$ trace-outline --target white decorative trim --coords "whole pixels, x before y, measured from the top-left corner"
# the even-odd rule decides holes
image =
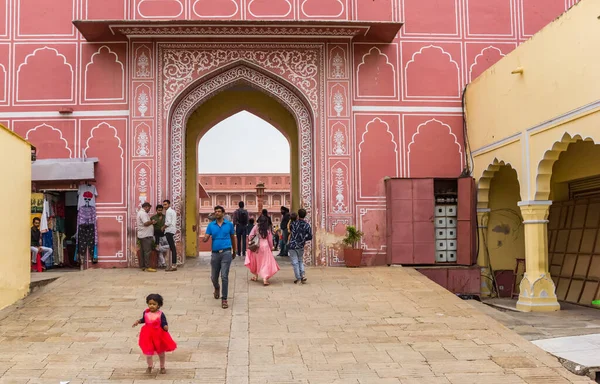
[[[461,166],[460,170],[464,168],[464,158],[461,145],[458,141],[457,136],[452,132],[452,128],[448,125],[437,119],[433,118],[421,124],[417,127],[416,132],[412,135],[411,140],[407,147],[407,160],[406,164],[407,170],[407,176],[410,177],[411,170],[410,165],[411,151],[411,147],[415,142],[416,138],[420,133],[421,128],[432,122],[440,124],[448,129],[449,133],[454,139],[454,144],[458,145],[458,149],[460,156],[460,162]]]
[[[527,129],[527,133],[528,132],[533,135],[548,128],[558,125],[590,113],[595,111],[600,108],[600,99],[593,102],[569,111],[563,114],[557,116]]]
[[[473,62],[469,68],[469,80],[472,81],[472,72],[474,67],[478,64],[477,59],[484,56],[484,52],[488,50],[493,50],[497,51],[500,55],[501,57],[505,57],[506,55],[498,48],[491,45],[481,50],[479,54],[475,56]]]
[[[235,10],[232,14],[226,15],[203,15],[196,11],[196,8],[199,2],[199,0],[195,0],[191,6],[191,12],[192,12],[198,17],[204,19],[217,19],[221,18],[228,19],[233,17],[238,14],[240,8],[236,0],[230,0],[233,5],[235,6]]]
[[[514,16],[515,12],[513,2],[512,0],[504,0],[509,4],[510,26],[510,34],[500,34],[496,33],[492,34],[485,34],[471,33],[470,28],[470,17],[473,16],[469,11],[469,2],[477,3],[481,0],[466,0],[464,12],[466,33],[467,37],[476,38],[490,39],[491,38],[497,39],[516,38],[516,32]]]
[[[411,113],[415,112],[426,113],[463,113],[462,107],[434,107],[422,106],[424,107],[417,106],[413,107],[405,106],[353,106],[351,111],[358,112],[397,112],[404,113],[402,112]]]
[[[126,184],[126,179],[125,179],[127,175],[126,170],[127,170],[125,162],[126,158],[126,153],[125,149],[122,144],[122,141],[119,135],[117,128],[107,122],[101,122],[90,130],[89,136],[85,143],[85,148],[82,149],[82,157],[88,157],[87,152],[90,148],[90,141],[94,138],[94,131],[104,126],[105,127],[113,131],[113,138],[117,139],[118,143],[117,147],[120,149],[121,153],[120,155],[121,159],[121,176],[122,174],[120,189],[120,197],[121,201],[115,202],[96,203],[97,207],[106,206],[113,206],[117,205],[120,206],[125,204],[125,197],[127,193],[125,188]],[[80,125],[82,121],[84,120],[80,120]]]
[[[74,74],[73,67],[68,61],[65,55],[61,54],[57,49],[44,46],[36,49],[31,53],[27,55],[22,63],[18,66],[15,85],[16,102],[21,103],[44,102],[64,102],[73,103],[74,99]],[[18,87],[20,82],[20,72],[23,66],[29,65],[28,61],[30,57],[34,57],[39,51],[47,50],[52,51],[59,57],[63,57],[63,64],[68,66],[71,73],[70,95],[71,95],[69,99],[42,99],[38,100],[26,99],[20,99]]]
[[[130,38],[157,38],[155,37],[180,39],[184,36],[188,38],[198,38],[209,37],[213,39],[222,38],[230,39],[256,37],[275,36],[279,39],[284,38],[298,40],[298,38],[307,39],[346,38],[350,39],[356,36],[366,36],[371,28],[367,25],[334,25],[330,26],[318,25],[307,25],[303,24],[301,28],[295,26],[271,24],[248,26],[233,26],[225,24],[205,26],[192,26],[184,24],[170,24],[166,26],[156,26],[124,24],[110,25],[109,28],[114,35],[122,34]]]
[[[135,79],[145,79],[152,78],[154,74],[154,62],[151,48],[145,44],[141,44],[134,50],[133,61],[133,73],[132,77]]]
[[[487,213],[491,212],[491,209],[489,208],[477,208],[477,213]]]
[[[84,73],[84,80],[85,82],[83,102],[106,101],[124,101],[125,97],[126,88],[125,77],[125,69],[124,64],[120,61],[117,53],[113,51],[106,45],[102,45],[91,57],[89,62],[86,65]],[[94,64],[94,56],[101,55],[101,51],[105,48],[108,50],[108,54],[112,54],[115,58],[115,62],[119,64],[121,68],[121,98],[87,98],[88,84],[88,72],[89,66]]]
[[[241,65],[228,70],[213,78],[201,83],[183,98],[175,107],[170,119],[171,156],[170,160],[171,178],[171,198],[176,211],[183,205],[185,197],[184,187],[185,183],[185,129],[188,118],[203,102],[224,89],[244,81],[262,89],[283,104],[295,115],[300,133],[300,177],[302,205],[308,212],[308,221],[313,215],[313,154],[312,150],[313,130],[311,115],[307,107],[297,96],[283,85],[267,76],[249,67]],[[182,215],[178,215],[177,222],[177,239],[181,240],[183,236],[183,220]],[[312,253],[309,248],[305,254],[305,260],[312,260]]]
[[[522,134],[523,133],[519,132],[503,139],[484,146],[472,151],[472,156],[478,156],[496,149],[520,140]]]
[[[527,220],[523,221],[523,224],[545,224],[549,223],[549,220]]]
[[[552,205],[553,202],[550,200],[533,200],[529,201],[521,201],[516,204],[520,207],[523,206],[548,206]]]
[[[369,131],[369,125],[378,122],[384,124],[386,128],[386,133],[391,137],[391,141],[394,145],[394,154],[397,160],[398,158],[398,144],[395,139],[393,133],[390,129],[390,126],[388,122],[377,117],[369,121],[365,126],[365,130],[361,136],[361,141],[357,144],[358,152],[356,153],[358,164],[358,169],[357,169],[359,184],[359,195],[361,199],[385,199],[385,195],[381,196],[363,196],[362,189],[363,184],[362,179],[362,155],[361,157],[362,150],[362,146],[365,141],[365,137]],[[393,177],[397,177],[400,171],[399,168],[399,161],[395,161],[395,165],[396,173]]]
[[[577,108],[526,129],[526,133],[535,134],[546,129],[582,116],[594,112],[600,108],[600,99],[593,102]],[[519,132],[512,135],[486,145],[473,151],[473,155],[477,155],[504,145],[508,142],[523,134]],[[357,111],[368,108],[370,109],[364,111],[378,111],[374,108],[381,108],[386,110],[384,111],[392,111],[394,107],[354,107],[352,110]],[[463,108],[458,108],[461,113]]]
[[[74,25],[71,26],[71,33],[67,34],[62,33],[32,34],[27,34],[21,33],[21,25],[19,22],[21,19],[21,1],[23,0],[18,0],[16,6],[16,11],[15,30],[16,38],[21,39],[33,39],[31,38],[47,40],[52,39],[74,39],[77,33]],[[72,5],[71,20],[77,19],[78,11],[78,5],[80,3],[76,0],[72,0],[71,3]],[[6,0],[7,3],[14,3],[16,0]],[[56,23],[53,19],[50,23]],[[7,18],[10,16],[7,12]]]
[[[428,38],[432,38],[432,34],[437,39],[445,39],[459,37],[461,33],[460,28],[459,4],[459,0],[454,0],[455,32],[453,33],[439,33],[437,32],[434,34],[423,32],[410,32],[406,25],[401,29],[401,36],[408,36],[412,37],[417,36],[425,36]],[[406,1],[400,1],[401,7],[400,14],[406,17],[407,13],[405,6]],[[410,27],[410,25],[407,26]]]
[[[129,110],[114,110],[112,111],[76,111],[68,115],[64,115],[58,112],[42,112],[38,111],[24,112],[0,112],[0,118],[43,118],[52,117],[50,118],[61,117],[65,118],[82,117],[128,117],[130,114]]]
[[[170,1],[178,3],[178,4],[181,8],[181,10],[178,14],[174,15],[169,15],[149,16],[145,15],[141,12],[140,7],[144,2],[148,2],[157,1],[155,0],[141,0],[137,5],[136,9],[138,13],[142,18],[147,19],[159,19],[172,18],[176,18],[180,17],[183,13],[185,8],[183,4],[180,0],[170,0]]]
[[[73,158],[73,152],[69,145],[68,141],[63,137],[63,133],[62,130],[56,128],[45,123],[42,124],[37,126],[33,128],[28,130],[25,135],[25,139],[29,141],[29,134],[32,132],[37,131],[38,128],[46,127],[51,129],[52,131],[56,131],[58,132],[60,136],[60,140],[61,140],[65,143],[65,147],[69,152],[69,158]]]
[[[289,0],[281,0],[284,1],[288,4],[289,8],[287,12],[286,13],[282,15],[268,14],[264,14],[258,15],[253,12],[251,8],[252,8],[253,3],[257,0],[249,0],[249,2],[247,6],[247,10],[250,15],[256,18],[284,18],[288,16],[292,12],[293,8],[293,7]],[[269,0],[272,1],[274,0]]]
[[[287,79],[301,90],[307,97],[315,113],[318,111],[319,91],[319,72],[317,52],[309,49],[295,50],[273,50],[272,46],[261,45],[257,46],[248,46],[248,44],[215,44],[199,46],[203,50],[190,50],[188,44],[177,44],[164,51],[162,59],[163,65],[162,71],[165,77],[163,88],[163,107],[165,111],[169,109],[177,96],[185,87],[193,81],[196,74],[208,72],[226,64],[238,61],[247,61],[268,69],[276,69],[281,77]]]
[[[304,0],[301,5],[301,10],[304,15],[310,18],[338,18],[343,15],[346,9],[344,3],[340,0],[333,0],[336,1],[341,7],[341,11],[336,15],[322,15],[308,14],[304,9],[305,6],[307,2],[312,0]],[[321,4],[321,8],[323,8],[323,4]],[[345,20],[346,18],[347,20],[347,14],[346,16]],[[318,1],[322,1],[320,0],[315,0]]]
[[[408,61],[404,67],[404,81],[405,83],[403,88],[405,93],[405,97],[407,100],[412,99],[429,99],[454,100],[460,98],[461,94],[461,75],[460,66],[453,58],[451,54],[443,49],[443,48],[436,45],[430,44],[430,45],[421,47],[419,51],[413,53],[411,60]],[[408,74],[409,67],[411,64],[416,62],[416,58],[418,55],[422,55],[425,49],[435,49],[441,51],[441,53],[449,58],[450,63],[454,64],[456,68],[457,79],[456,87],[457,94],[452,96],[422,95],[409,95],[408,79],[411,78]]]
[[[398,96],[397,74],[395,66],[390,62],[389,57],[385,54],[378,48],[374,45],[368,52],[363,55],[361,59],[361,63],[357,66],[356,73],[356,98],[373,99],[396,99]],[[367,56],[371,56],[373,51],[377,51],[379,56],[384,56],[386,60],[385,65],[391,67],[393,73],[394,91],[394,95],[360,95],[360,70],[361,66],[365,65],[365,60]]]
[[[349,167],[341,160],[333,164],[330,169],[331,175],[331,184],[330,188],[335,191],[335,198],[331,200],[331,213],[336,214],[350,214],[349,202],[351,199],[351,195],[349,179]],[[344,194],[347,194],[349,200],[346,200]]]
[[[9,94],[9,76],[4,65],[0,64],[1,73],[3,74],[4,82],[4,91],[3,89],[4,94],[4,98],[0,100],[0,102],[4,103],[8,102]]]
[[[106,262],[115,263],[128,263],[126,252],[127,239],[126,212],[115,212],[101,211],[97,213],[97,219],[108,219],[112,218],[116,220],[120,224],[121,249],[114,255],[98,255],[98,263],[108,263]],[[99,246],[99,251],[102,251],[102,246]]]

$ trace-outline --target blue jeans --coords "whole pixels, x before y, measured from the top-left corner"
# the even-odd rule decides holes
[[[293,267],[296,280],[302,279],[305,275],[305,271],[303,259],[304,249],[289,249],[289,256]]]
[[[211,257],[211,279],[215,290],[219,290],[219,274],[221,275],[222,291],[221,296],[223,300],[227,300],[228,290],[228,281],[230,268],[232,260],[232,254],[231,250],[220,253],[213,251]]]

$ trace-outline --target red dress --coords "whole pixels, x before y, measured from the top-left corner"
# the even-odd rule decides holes
[[[148,309],[146,309],[140,322],[144,324],[141,330],[139,338],[139,345],[144,355],[151,355],[174,351],[178,347],[168,332],[164,330],[164,326],[168,325],[164,313],[159,310],[153,313]]]

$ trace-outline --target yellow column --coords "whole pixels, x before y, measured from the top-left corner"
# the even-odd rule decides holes
[[[526,271],[520,285],[520,295],[517,304],[517,309],[528,312],[547,312],[561,310],[555,292],[555,285],[549,273],[547,225],[551,201],[523,201],[518,203],[524,220]]]
[[[489,266],[489,258],[483,242],[484,236],[487,236],[487,227],[489,219],[489,214],[491,210],[487,208],[477,208],[477,223],[479,243],[478,249],[477,262],[481,270],[481,280],[480,293],[481,297],[491,297],[492,285],[491,274]]]

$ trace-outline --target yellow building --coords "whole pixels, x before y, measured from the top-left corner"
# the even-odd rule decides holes
[[[478,210],[480,245],[479,264],[488,276],[493,270],[514,269],[518,258],[525,258],[526,271],[520,285],[518,308],[527,311],[552,311],[560,309],[559,300],[587,305],[599,298],[600,264],[600,144],[600,111],[600,74],[598,70],[600,38],[600,1],[583,0],[484,73],[468,87],[466,95],[467,124],[474,162],[474,175],[478,181]],[[482,279],[482,294],[490,293],[491,279]]]
[[[0,231],[4,240],[0,249],[0,309],[12,304],[28,294],[30,282],[30,231],[31,223],[30,219],[31,203],[31,144],[0,124],[0,178],[6,186],[0,189],[0,199],[3,203],[3,214],[5,219],[0,222]]]

